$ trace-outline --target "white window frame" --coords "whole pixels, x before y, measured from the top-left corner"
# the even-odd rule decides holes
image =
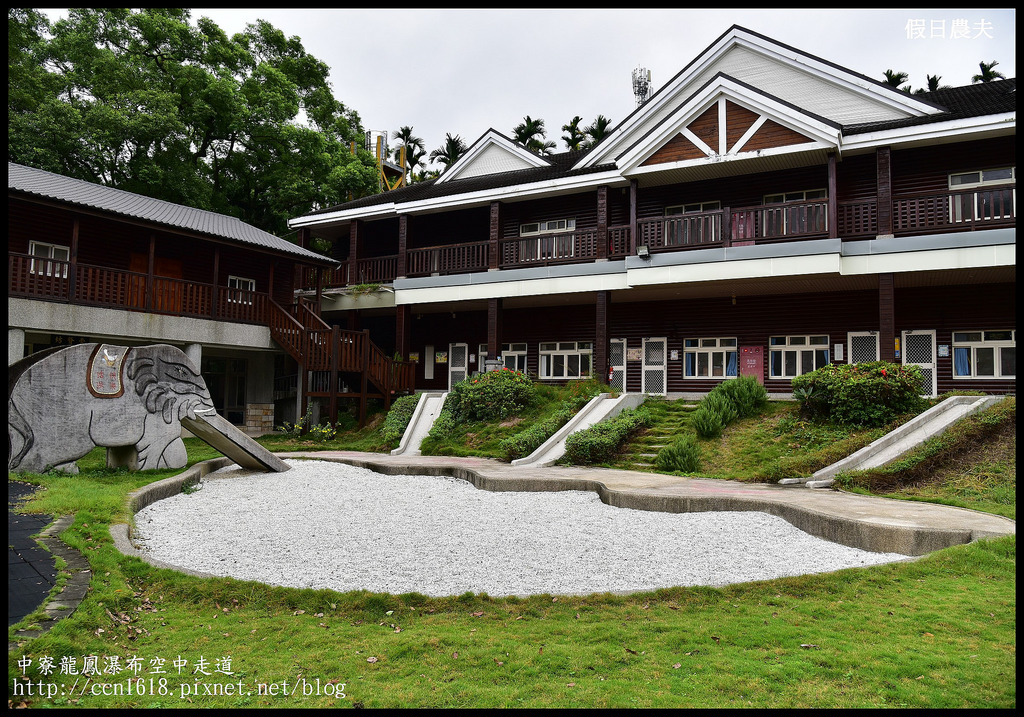
[[[1003,349],[1010,348],[1014,349],[1014,364],[1015,362],[1015,330],[1004,329],[994,330],[952,331],[952,369],[953,378],[957,380],[974,380],[1015,379],[1015,372],[1009,375],[1003,371]],[[993,373],[978,375],[978,351],[991,350]],[[968,351],[969,373],[957,373],[957,362],[958,349]],[[993,334],[1007,334],[1011,335],[1009,339],[992,337]]]
[[[29,253],[31,257],[30,266],[30,273],[48,276],[56,276],[62,279],[68,279],[68,263],[70,256],[70,250],[68,246],[30,240],[29,245]],[[56,255],[61,252],[64,254],[63,259]],[[57,265],[53,262],[66,262]],[[38,251],[45,249],[45,253]],[[41,264],[37,268],[37,261]]]
[[[526,374],[527,372],[527,363],[528,345],[525,343],[506,343],[502,345],[500,357],[504,367]]]
[[[256,281],[249,278],[229,275],[227,283],[228,297],[228,302],[238,304],[251,305],[253,302],[252,297],[252,293],[241,293],[244,292],[256,292]]]
[[[539,346],[539,358],[538,375],[540,379],[548,379],[557,380],[564,379],[573,380],[590,378],[593,371],[593,342],[568,342],[560,341],[558,342],[542,342]],[[572,375],[571,364],[576,361],[578,375]],[[584,373],[584,363],[586,368]]]
[[[554,233],[573,232],[576,228],[576,218],[567,218],[569,219],[548,220],[524,223],[520,225],[520,237],[528,237]],[[528,229],[528,227],[536,227],[533,229]]]
[[[986,187],[1004,184],[1015,184],[1015,166],[1002,166],[963,172],[949,173],[948,178],[948,184],[950,192],[968,192],[972,189],[982,189]],[[1009,218],[1015,215],[1015,186],[1011,193],[1011,203],[1008,213],[997,215],[984,209],[979,210],[979,198],[976,193],[970,196],[970,204],[966,212],[964,199],[970,195],[964,194],[959,202],[951,198],[949,203],[950,221],[956,223],[981,219],[992,219]],[[986,173],[1004,172],[1008,170],[1011,178],[986,178]],[[978,175],[978,180],[954,183],[954,179],[960,177],[968,177],[972,175]]]
[[[828,197],[827,189],[818,188],[806,190],[801,190],[790,192],[776,193],[763,195],[762,205],[767,208],[763,211],[762,223],[766,230],[770,223],[769,212],[774,211],[790,203],[812,201],[827,201]],[[781,211],[781,234],[773,234],[770,236],[788,236],[790,231],[789,222],[789,212]],[[828,231],[828,213],[827,210],[824,214],[824,230]],[[821,195],[810,197],[807,195]]]
[[[665,206],[665,217],[681,216],[679,215],[717,211],[721,209],[721,201],[694,202],[677,205]]]
[[[831,362],[831,355],[829,339],[829,335],[813,334],[806,335],[777,335],[769,337],[769,379],[790,379],[822,367]],[[795,372],[788,371],[786,367],[786,353],[795,353]],[[781,355],[781,373],[776,371],[775,360],[776,353]],[[806,358],[804,354],[811,354],[810,359],[811,368],[805,368]],[[819,352],[824,352],[823,362]]]
[[[736,337],[690,337],[683,340],[684,357],[683,366],[684,380],[723,379],[735,378],[739,376],[738,355],[738,341]],[[716,375],[714,372],[716,355],[720,357],[722,373]],[[735,373],[728,374],[730,352],[734,357],[734,367]],[[705,373],[700,373],[701,356],[705,357]],[[690,362],[690,356],[694,356],[693,361],[694,374],[689,374]]]

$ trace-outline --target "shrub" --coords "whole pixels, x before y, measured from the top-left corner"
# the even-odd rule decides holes
[[[389,444],[401,439],[405,432],[420,399],[420,394],[399,397],[392,405],[385,419],[381,430],[384,440]]]
[[[594,425],[587,429],[570,434],[566,440],[566,457],[571,463],[583,465],[606,461],[616,453],[624,441],[634,432],[650,424],[650,415],[645,407],[641,406],[635,409],[626,409],[614,418]]]
[[[500,450],[506,461],[512,461],[530,455],[569,421],[575,414],[573,407],[566,401],[558,412],[546,420],[535,424],[500,442]]]
[[[736,410],[739,418],[744,418],[754,415],[768,403],[768,394],[764,386],[754,376],[743,376],[738,378],[727,380],[715,387],[711,393],[720,393],[729,398]]]
[[[457,384],[453,388],[446,402],[445,409],[450,405],[455,422],[498,420],[504,419],[517,414],[535,400],[536,390],[534,384],[527,375],[504,367],[500,370],[479,374]]]
[[[738,417],[739,413],[732,401],[725,393],[712,391],[700,402],[702,407],[719,415],[722,427],[726,426]]]
[[[693,435],[687,434],[661,449],[656,457],[655,463],[658,470],[669,472],[692,473],[700,470],[701,462],[700,458],[701,452],[699,443]]]
[[[879,361],[854,364],[830,364],[820,369],[794,378],[792,382],[794,397],[802,403],[802,413],[812,419],[833,421],[844,425],[873,427],[882,426],[901,415],[922,408],[921,394],[923,382],[919,367]]]
[[[724,426],[721,414],[706,405],[702,401],[701,405],[693,412],[690,418],[690,424],[701,438],[709,439],[718,437],[721,433]]]

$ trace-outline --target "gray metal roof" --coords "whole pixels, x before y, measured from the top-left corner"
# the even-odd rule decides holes
[[[9,190],[151,222],[169,227],[186,230],[290,255],[298,259],[323,264],[336,264],[334,260],[312,252],[230,216],[189,207],[9,162]]]

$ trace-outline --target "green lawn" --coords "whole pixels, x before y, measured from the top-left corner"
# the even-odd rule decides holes
[[[45,489],[25,510],[77,516],[64,539],[89,559],[93,573],[90,593],[77,611],[45,635],[8,653],[12,705],[94,707],[727,707],[847,707],[1006,708],[1015,706],[1015,537],[945,549],[917,561],[721,588],[678,588],[628,596],[496,598],[470,594],[448,598],[290,589],[228,579],[198,579],[153,567],[115,551],[107,526],[127,518],[123,501],[128,492],[170,472],[138,474],[102,469],[102,451],[93,451],[77,477],[28,476]],[[983,462],[960,451],[958,460],[932,460],[942,479],[918,488],[943,494],[906,497],[938,499],[982,508],[992,502],[992,490],[979,492],[979,470],[999,485],[1000,500],[1014,502],[1015,459],[1002,436]],[[88,656],[95,656],[100,675],[60,674],[61,658],[74,661],[80,673]],[[187,442],[192,461],[210,458],[214,453],[196,440]],[[141,681],[129,680],[131,670],[113,671],[112,656],[123,666],[138,664]],[[39,671],[42,657],[56,665],[49,676]],[[885,491],[909,489],[891,477]],[[815,440],[829,441],[806,432],[806,451]],[[38,696],[38,690],[58,689],[54,696]],[[179,657],[188,662],[178,671],[172,664]],[[19,662],[31,661],[23,677]]]

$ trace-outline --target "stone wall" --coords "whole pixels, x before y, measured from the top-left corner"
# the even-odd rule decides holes
[[[244,428],[244,432],[249,435],[260,435],[274,431],[274,403],[249,403],[246,407],[246,420]]]

